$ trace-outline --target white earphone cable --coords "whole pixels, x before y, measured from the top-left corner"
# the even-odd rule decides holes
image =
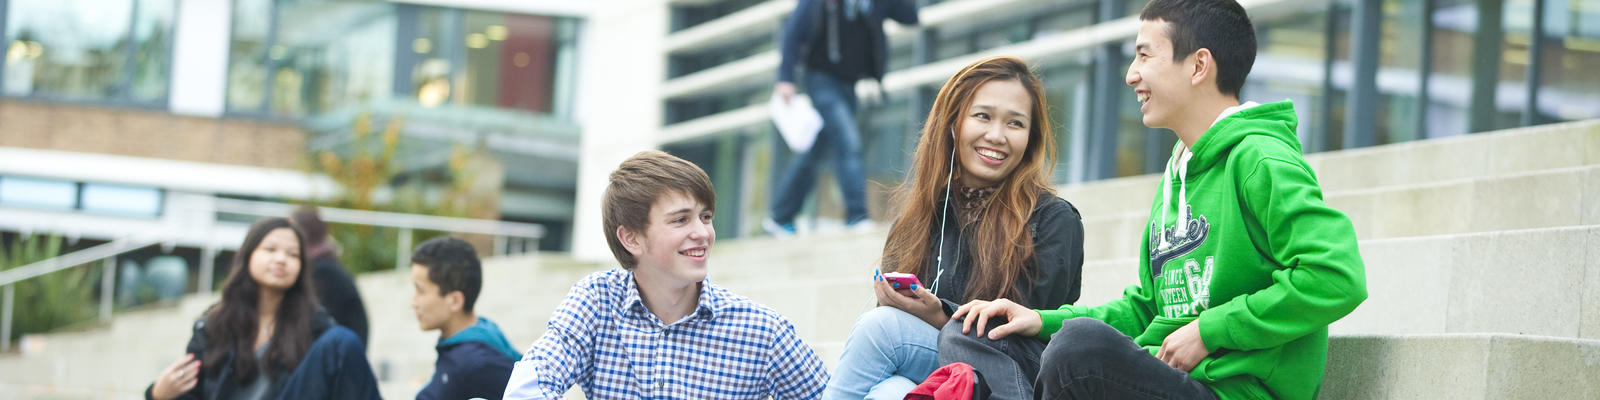
[[[936,249],[938,253],[936,260],[936,273],[932,288],[933,293],[937,294],[940,286],[940,280],[944,271],[942,264],[944,250],[943,246],[945,239],[945,230],[948,217],[948,204],[950,199],[951,185],[953,176],[955,156],[955,144],[952,143],[949,166],[947,174],[946,191],[941,209],[940,239],[939,244]],[[955,133],[953,127],[951,129],[952,142],[955,140]]]

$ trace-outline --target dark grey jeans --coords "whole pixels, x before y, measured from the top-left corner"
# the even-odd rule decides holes
[[[1213,392],[1187,374],[1169,366],[1133,343],[1132,339],[1102,322],[1091,318],[1077,318],[1065,321],[1048,345],[1031,337],[1010,336],[997,341],[962,333],[962,321],[952,319],[941,331],[939,346],[940,363],[966,362],[980,373],[996,399],[1218,399]],[[990,322],[989,327],[1005,322],[997,319]]]

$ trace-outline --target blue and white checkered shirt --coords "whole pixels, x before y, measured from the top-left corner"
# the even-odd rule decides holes
[[[595,273],[576,283],[550,320],[546,331],[515,365],[504,394],[505,399],[558,399],[574,384],[580,385],[588,399],[776,399],[812,399],[820,396],[829,375],[813,350],[799,339],[788,320],[770,308],[704,281],[695,312],[676,322],[667,325],[644,307],[630,270],[614,269]]]

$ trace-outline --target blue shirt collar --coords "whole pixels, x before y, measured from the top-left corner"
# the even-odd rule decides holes
[[[714,320],[716,316],[720,314],[726,303],[725,295],[720,288],[713,285],[707,277],[700,282],[700,291],[697,301],[697,305],[692,318],[687,320],[700,320],[707,321]],[[634,273],[631,269],[626,271],[624,279],[626,289],[623,295],[623,303],[624,309],[630,312],[637,313],[664,326],[673,324],[671,322],[661,321],[652,314],[643,303],[638,288]]]

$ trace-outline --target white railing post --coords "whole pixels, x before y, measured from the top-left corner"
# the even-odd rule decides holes
[[[101,286],[101,295],[99,311],[101,322],[109,322],[112,315],[115,284],[116,266],[116,256],[105,258]]]
[[[410,253],[412,238],[412,230],[409,228],[401,228],[399,235],[399,239],[397,243],[396,260],[396,264],[395,268],[397,271],[402,270],[406,270],[410,265],[409,257]]]
[[[0,352],[9,351],[11,346],[10,340],[13,316],[15,283],[4,286],[3,293],[3,304],[0,309]]]
[[[208,241],[202,250],[199,264],[198,279],[197,285],[199,293],[206,294],[211,293],[213,288],[215,259],[218,252],[216,246]]]
[[[493,243],[492,256],[502,256],[508,254],[508,237],[503,235],[495,235],[493,239]]]

